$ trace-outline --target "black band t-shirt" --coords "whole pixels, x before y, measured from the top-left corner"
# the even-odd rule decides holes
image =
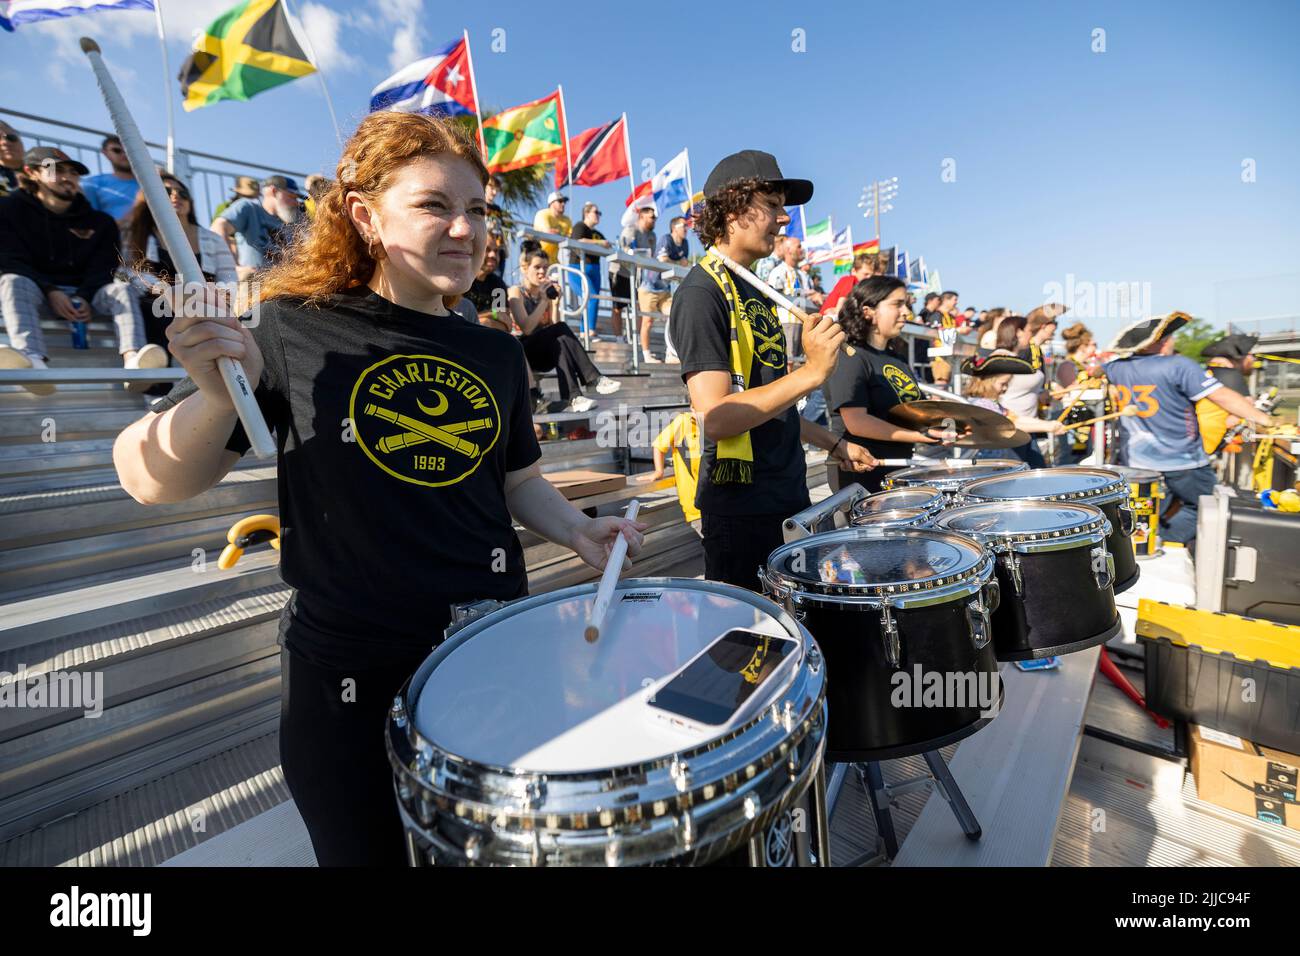
[[[263,302],[253,332],[266,367],[255,395],[279,446],[278,480],[281,526],[281,572],[311,625],[289,629],[289,645],[327,666],[377,662],[440,642],[452,603],[488,598],[507,600],[526,594],[524,557],[504,496],[505,473],[531,466],[541,455],[533,430],[522,349],[511,335],[451,316],[435,316],[402,308],[362,288],[330,297],[317,309],[293,300]],[[161,413],[197,389],[188,377],[152,407]],[[242,425],[236,424],[226,448],[242,453],[250,447]]]
[[[800,418],[795,406],[750,430],[753,453],[753,484],[712,484],[711,475],[717,459],[717,443],[704,437],[695,502],[701,513],[724,515],[780,515],[785,518],[809,505],[804,451],[800,439]],[[730,319],[726,300],[716,281],[696,264],[674,293],[670,316],[673,343],[680,359],[683,381],[696,371],[730,371]],[[733,275],[745,319],[754,331],[755,350],[748,382],[750,389],[772,383],[786,374],[786,353],[782,328],[766,297],[742,279]]]
[[[912,443],[883,441],[854,436],[845,426],[839,410],[844,407],[858,407],[874,417],[887,420],[887,411],[897,405],[918,400],[924,397],[909,364],[887,349],[878,349],[866,346],[847,346],[825,386],[827,406],[832,415],[831,430],[851,441],[865,447],[877,458],[908,458],[912,453]],[[875,469],[882,477],[886,469]]]
[[[602,241],[606,238],[600,231],[587,225],[584,221],[580,221],[574,225],[569,238],[585,241]],[[583,253],[581,257],[583,264],[592,265],[601,262],[602,257],[595,254]]]

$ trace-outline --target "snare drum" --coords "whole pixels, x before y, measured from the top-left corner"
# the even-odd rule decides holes
[[[936,486],[914,485],[868,495],[854,504],[851,510],[850,523],[855,525],[872,524],[875,516],[888,512],[911,511],[919,510],[931,516],[943,510],[947,503],[947,498]]]
[[[950,496],[957,494],[965,483],[982,478],[1029,470],[1028,463],[1018,459],[947,459],[930,465],[910,467],[892,472],[884,479],[884,488],[889,489],[918,485],[934,487]]]
[[[979,503],[953,507],[938,518],[935,527],[967,535],[989,546],[996,556],[1001,603],[991,619],[998,661],[1014,661],[1041,658],[1074,652],[1100,644],[1119,634],[1121,627],[1113,592],[1114,564],[1105,546],[1111,528],[1101,509],[1082,503],[1022,500]]]
[[[651,578],[620,581],[598,641],[587,643],[583,629],[597,585],[583,585],[512,602],[459,628],[425,661],[395,699],[388,722],[387,746],[412,865],[829,865],[822,770],[825,723],[825,670],[819,648],[789,614],[760,595],[728,585],[688,579]],[[673,724],[648,702],[669,680],[699,659],[714,669],[691,689],[735,711],[730,723],[693,730]],[[760,644],[746,664],[717,653],[718,641],[738,628]],[[788,653],[773,667],[777,639]]]
[[[1129,502],[1128,482],[1114,471],[1099,467],[1063,466],[981,479],[963,487],[959,503],[1031,499],[1043,501],[1067,501],[1087,504],[1100,508],[1111,525],[1107,548],[1114,560],[1115,569],[1114,593],[1119,594],[1137,583],[1139,571],[1129,536],[1133,530],[1133,515]]]
[[[846,528],[789,542],[772,553],[761,575],[769,592],[782,602],[812,631],[827,660],[829,713],[827,759],[833,761],[873,761],[933,751],[972,734],[991,721],[1001,703],[1001,688],[991,636],[990,615],[998,600],[992,554],[969,537],[937,530]],[[926,695],[938,681],[938,694]]]
[[[1158,556],[1162,553],[1159,522],[1167,492],[1163,475],[1155,471],[1124,466],[1107,465],[1107,469],[1117,472],[1128,481],[1130,490],[1130,504],[1134,517],[1134,529],[1131,539],[1137,559],[1141,559]]]

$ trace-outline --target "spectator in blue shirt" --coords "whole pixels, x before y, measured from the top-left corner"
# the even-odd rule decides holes
[[[1174,335],[1191,317],[1177,312],[1166,316],[1144,320],[1123,331],[1110,348],[1125,355],[1104,365],[1105,376],[1117,391],[1120,410],[1133,405],[1137,413],[1120,418],[1120,462],[1128,466],[1162,472],[1174,507],[1167,510],[1160,523],[1164,540],[1192,546],[1196,535],[1198,497],[1214,493],[1215,475],[1203,447],[1194,404],[1204,397],[1237,416],[1263,426],[1272,423],[1269,415],[1258,410],[1247,397],[1227,387],[1186,356],[1176,355]]]
[[[235,255],[240,279],[246,279],[257,269],[266,264],[268,258],[283,241],[282,233],[287,226],[297,222],[301,214],[301,193],[294,179],[276,175],[263,180],[260,199],[242,198],[230,204],[213,223],[213,230],[224,237]]]
[[[112,171],[87,177],[81,181],[82,190],[92,208],[107,213],[121,225],[132,210],[139,188],[124,149],[119,138],[112,134],[104,139],[101,146],[101,152],[110,164]]]

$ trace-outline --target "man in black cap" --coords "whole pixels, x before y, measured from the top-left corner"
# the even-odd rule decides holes
[[[1203,398],[1223,408],[1231,415],[1265,426],[1272,420],[1240,392],[1226,386],[1187,357],[1175,354],[1174,334],[1191,319],[1186,313],[1174,312],[1168,315],[1142,320],[1123,330],[1110,347],[1122,356],[1103,367],[1110,384],[1118,391],[1118,407],[1136,406],[1137,413],[1120,419],[1120,464],[1162,472],[1171,498],[1181,504],[1160,519],[1164,540],[1191,546],[1195,541],[1198,497],[1214,493],[1215,475],[1203,446],[1194,405]]]
[[[24,155],[24,187],[0,200],[0,308],[10,345],[0,347],[0,369],[45,369],[49,355],[40,320],[57,317],[72,323],[86,323],[95,314],[113,318],[120,351],[126,368],[155,368],[167,365],[167,355],[160,347],[146,343],[145,330],[137,299],[126,282],[113,278],[119,263],[120,232],[112,216],[92,208],[80,190],[80,179],[89,169],[56,147],[35,147]],[[53,391],[53,384],[33,383],[25,387],[41,396]]]
[[[1209,373],[1225,386],[1244,395],[1249,395],[1247,376],[1253,369],[1255,361],[1252,351],[1258,341],[1258,336],[1236,333],[1224,336],[1206,346],[1202,351]],[[1240,423],[1240,419],[1211,401],[1203,400],[1197,403],[1196,411],[1205,450],[1210,456],[1217,452],[1228,430]]]
[[[695,229],[710,252],[687,274],[672,301],[670,325],[694,411],[700,418],[704,440],[695,503],[701,514],[706,578],[757,590],[759,569],[783,540],[783,520],[809,504],[803,441],[830,450],[845,470],[868,471],[876,462],[862,446],[843,442],[828,430],[799,417],[796,402],[823,384],[836,364],[844,335],[832,318],[812,316],[802,329],[805,365],[787,374],[785,336],[768,296],[728,269],[711,247],[745,268],[771,252],[780,229],[790,221],[784,206],[807,203],[814,189],[810,181],[785,178],[771,154],[749,149],[724,158],[709,175]]]

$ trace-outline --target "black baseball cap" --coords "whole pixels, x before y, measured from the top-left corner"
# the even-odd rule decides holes
[[[71,158],[63,151],[57,147],[39,146],[28,150],[24,156],[23,161],[24,167],[37,168],[42,167],[51,161],[58,163],[65,163],[73,166],[79,176],[89,175],[89,169],[83,164]]]
[[[784,177],[773,154],[758,150],[743,150],[726,157],[719,162],[710,173],[704,186],[704,196],[712,197],[728,185],[739,180],[754,178],[783,192],[785,205],[801,205],[807,203],[813,195],[813,182],[803,179],[788,179]]]

